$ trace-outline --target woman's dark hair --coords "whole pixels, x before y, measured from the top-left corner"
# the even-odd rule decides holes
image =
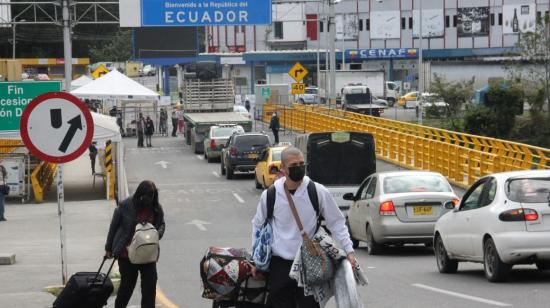
[[[142,204],[141,200],[143,196],[150,196],[152,200],[152,207],[155,208],[161,207],[160,206],[158,199],[158,191],[156,186],[153,181],[147,180],[143,180],[138,186],[133,196],[133,203],[137,206],[142,206]]]

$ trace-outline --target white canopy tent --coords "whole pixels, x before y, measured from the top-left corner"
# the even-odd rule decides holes
[[[74,90],[87,84],[93,81],[94,80],[85,75],[82,75],[82,76],[76,79],[71,82],[71,90]]]
[[[153,100],[158,101],[160,97],[159,94],[151,90],[116,70],[114,70],[99,78],[70,92],[72,94],[82,99],[96,99],[101,100],[105,99],[126,100]]]

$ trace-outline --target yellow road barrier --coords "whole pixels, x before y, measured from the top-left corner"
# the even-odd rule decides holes
[[[272,112],[276,110],[280,118],[281,127],[298,131],[314,132],[329,131],[353,131],[368,132],[374,135],[376,146],[376,152],[378,158],[409,169],[437,171],[446,176],[453,184],[465,188],[484,175],[502,171],[535,168],[546,168],[548,149],[540,149],[537,155],[521,152],[535,148],[525,145],[509,144],[505,141],[475,136],[468,141],[478,142],[484,146],[469,147],[467,142],[456,142],[451,138],[435,138],[434,134],[440,134],[445,137],[440,130],[435,129],[433,134],[429,132],[432,128],[420,129],[413,131],[407,128],[407,124],[394,121],[393,126],[378,124],[379,117],[371,121],[363,120],[353,114],[339,110],[330,110],[323,108],[265,105],[264,110],[264,120],[269,121]],[[456,138],[463,138],[465,134],[457,134]],[[500,146],[511,146],[504,151]],[[489,150],[490,145],[499,150]]]
[[[109,185],[109,199],[113,200],[115,197],[115,190],[116,182],[115,171],[113,167],[113,158],[112,151],[113,145],[110,139],[106,142],[105,155],[105,171],[107,172],[107,176],[109,179],[108,183]]]
[[[0,154],[8,154],[13,152],[16,148],[24,146],[21,140],[5,139],[0,139]]]
[[[57,170],[57,165],[52,163],[42,162],[32,171],[31,176],[31,184],[33,188],[35,202],[39,203],[43,203],[45,193],[49,190],[54,180]]]

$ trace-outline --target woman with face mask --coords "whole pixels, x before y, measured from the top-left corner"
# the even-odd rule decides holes
[[[134,195],[121,202],[119,206],[115,209],[109,230],[105,248],[105,255],[108,259],[114,257],[118,259],[119,268],[121,276],[121,283],[115,303],[115,308],[123,308],[127,306],[137,282],[138,272],[141,276],[141,291],[142,295],[141,304],[141,308],[151,308],[155,307],[157,276],[156,263],[141,264],[137,265],[130,262],[128,255],[128,246],[132,240],[137,223],[147,222],[153,225],[158,231],[159,238],[162,238],[165,230],[165,223],[163,210],[158,200],[158,191],[155,185],[152,181],[144,181],[139,184]]]

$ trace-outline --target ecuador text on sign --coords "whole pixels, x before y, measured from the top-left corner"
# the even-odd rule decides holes
[[[80,100],[72,95],[65,92],[50,92],[37,97],[29,105],[23,113],[21,120],[20,128],[22,140],[31,153],[42,160],[55,163],[63,163],[68,162],[77,158],[85,152],[90,144],[93,136],[94,126],[90,112]]]
[[[44,81],[36,82],[31,81],[27,82],[0,82],[0,131],[18,131],[20,126],[20,119],[24,109],[34,98],[44,93],[61,90],[61,83],[58,81]]]
[[[271,24],[271,0],[142,0],[142,26],[193,26],[216,25],[242,25],[265,24]]]

